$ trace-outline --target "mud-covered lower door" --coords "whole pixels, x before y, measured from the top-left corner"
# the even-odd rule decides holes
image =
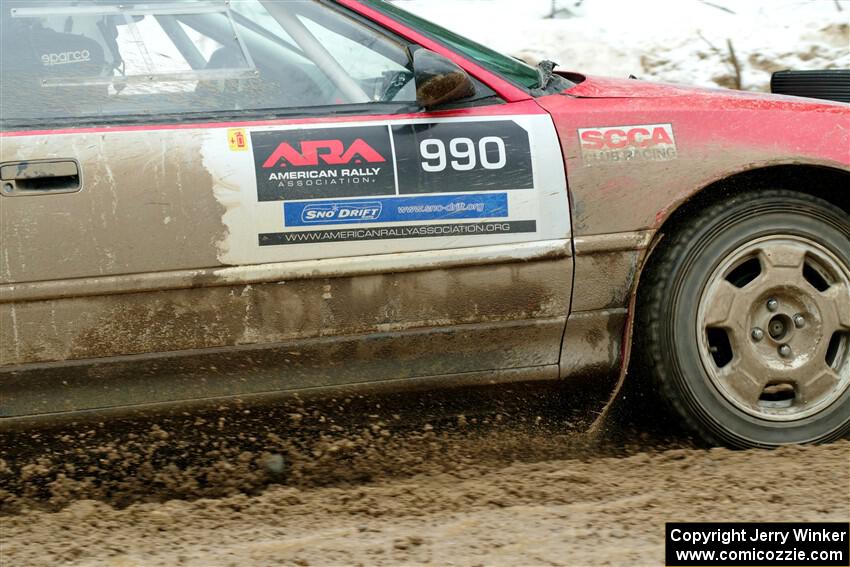
[[[80,190],[71,193],[4,196],[2,202],[3,347],[5,415],[245,394],[347,383],[554,365],[569,298],[571,269],[564,178],[559,163],[552,125],[546,115],[518,115],[499,118],[380,120],[317,126],[287,125],[21,134],[4,138],[3,163],[57,156],[80,163]]]

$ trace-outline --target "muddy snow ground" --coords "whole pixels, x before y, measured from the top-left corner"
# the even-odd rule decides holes
[[[0,435],[0,566],[66,565],[132,567],[166,566],[393,565],[662,565],[665,521],[850,521],[850,440],[819,447],[790,447],[772,451],[738,451],[701,447],[661,414],[650,399],[630,398],[616,405],[596,437],[584,433],[600,407],[594,399],[565,412],[576,393],[553,383],[389,397],[350,397],[313,404],[299,401],[267,408],[222,407],[198,414],[86,424]]]
[[[95,500],[78,500],[56,513],[28,510],[3,518],[2,556],[4,565],[51,566],[60,565],[162,566],[395,565],[663,565],[663,538],[665,521],[850,521],[850,440],[828,446],[783,448],[775,451],[745,451],[681,449],[639,453],[626,457],[592,457],[490,466],[469,465],[447,472],[390,478],[372,482],[308,488],[275,485],[256,495],[238,494],[220,498],[136,504],[120,510]]]

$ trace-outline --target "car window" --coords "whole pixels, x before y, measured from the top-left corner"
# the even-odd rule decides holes
[[[0,9],[0,117],[5,121],[62,118],[84,118],[296,108],[383,102],[414,103],[415,95],[409,52],[402,42],[315,0],[268,1],[240,0],[211,2],[178,0],[132,4],[121,1],[82,1],[51,2],[23,0],[3,3]]]
[[[394,4],[381,0],[366,0],[367,3],[380,10],[386,12],[399,21],[455,49],[470,59],[503,76],[520,86],[530,89],[537,88],[541,80],[537,69],[516,58],[507,56],[413,14]]]

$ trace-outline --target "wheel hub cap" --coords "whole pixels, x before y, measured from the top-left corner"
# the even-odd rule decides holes
[[[763,419],[788,421],[804,418],[825,408],[841,396],[850,386],[850,276],[847,268],[827,249],[811,240],[796,236],[777,235],[758,239],[735,250],[715,269],[702,293],[697,317],[700,357],[709,378],[720,394],[740,410]]]

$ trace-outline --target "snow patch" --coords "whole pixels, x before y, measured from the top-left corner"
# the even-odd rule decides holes
[[[723,87],[768,91],[771,72],[782,69],[817,69],[850,68],[850,0],[556,0],[556,16],[551,18],[553,0],[396,0],[398,5],[483,44],[534,63],[545,58],[557,61],[560,68],[593,75],[626,76],[633,74],[641,78]],[[740,68],[739,75],[732,62],[730,45]]]

